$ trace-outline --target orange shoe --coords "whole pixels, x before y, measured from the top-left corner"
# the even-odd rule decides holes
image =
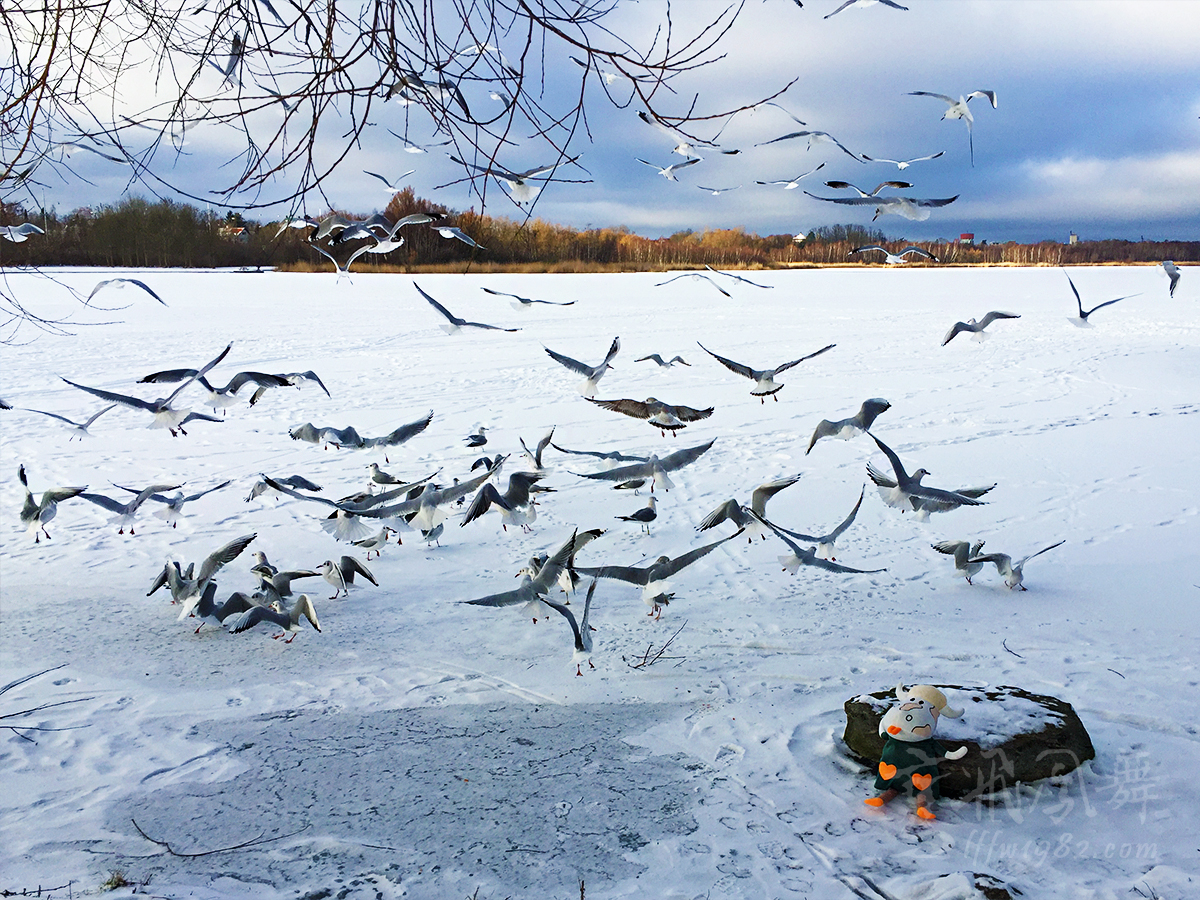
[[[936,819],[935,814],[925,807],[921,806],[916,809],[916,815],[925,820],[932,820]]]
[[[864,800],[865,804],[872,807],[879,808],[885,805],[885,801],[880,797],[871,797]]]

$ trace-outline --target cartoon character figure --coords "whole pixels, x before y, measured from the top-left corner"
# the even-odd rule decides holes
[[[955,719],[964,711],[948,707],[945,694],[930,685],[919,685],[906,689],[898,684],[896,688],[897,703],[886,712],[880,722],[879,733],[887,738],[877,770],[874,788],[883,793],[863,801],[869,806],[882,807],[901,793],[916,798],[916,815],[929,821],[936,817],[930,808],[938,795],[938,761],[943,758],[955,760],[963,757],[968,749],[964,746],[949,752],[932,737],[941,714]]]

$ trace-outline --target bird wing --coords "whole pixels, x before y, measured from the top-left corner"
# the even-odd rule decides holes
[[[984,487],[961,488],[956,490],[955,493],[974,499],[984,495],[995,487],[996,483],[990,486]]]
[[[757,377],[752,369],[748,366],[738,363],[714,353],[697,342],[699,346],[730,370],[738,374],[753,380]]]
[[[909,95],[924,96],[930,96],[941,100],[952,106],[960,102],[956,98],[937,93],[922,91],[915,91],[913,92],[909,92]]]
[[[537,596],[531,588],[531,582],[524,582],[521,587],[514,589],[463,602],[469,605],[477,605],[495,607],[505,607],[529,602]]]
[[[227,629],[234,634],[241,633],[264,621],[268,621],[282,628],[288,628],[291,623],[290,616],[266,606],[255,605],[250,608],[225,620]]]
[[[1087,318],[1083,310],[1080,296],[1078,291],[1066,270],[1064,269],[1064,274],[1067,278],[1071,288],[1077,301],[1077,306],[1079,314],[1079,318],[1083,319]]]
[[[344,579],[347,584],[353,584],[355,575],[361,575],[374,585],[378,587],[378,583],[373,575],[362,562],[353,556],[343,555],[340,560],[340,569]]]
[[[602,459],[606,459],[621,462],[644,462],[648,461],[648,457],[633,456],[624,454],[617,451],[610,451],[606,452],[598,451],[574,450],[564,448],[552,442],[550,445],[560,452],[577,455],[586,455]]]
[[[607,578],[620,580],[633,584],[644,586],[649,583],[648,569],[643,568],[620,566],[602,566],[600,567],[575,567],[574,571],[582,575],[598,578]]]
[[[434,414],[432,410],[428,415],[422,419],[401,426],[386,435],[373,438],[365,439],[363,443],[364,447],[389,446],[395,446],[403,443],[425,430],[431,422]]]
[[[167,406],[185,389],[194,381],[202,378],[209,371],[221,362],[228,354],[232,347],[232,340],[218,355],[203,366],[193,375],[184,379],[177,389],[166,398],[163,405]]]
[[[611,361],[620,352],[620,341],[619,336],[613,338],[613,340],[607,353],[601,365],[602,366],[607,366]]]
[[[183,498],[184,503],[193,501],[202,497],[207,494],[226,487],[233,482],[231,480],[227,480],[215,486]],[[156,495],[150,499],[158,499]]]
[[[583,477],[598,480],[606,480],[618,482],[636,478],[652,475],[652,468],[648,461],[645,461],[594,473],[571,473]]]
[[[996,93],[990,90],[976,90],[967,95],[966,100],[969,103],[972,98],[981,97],[987,99],[994,108],[998,108]]]
[[[156,405],[138,398],[113,392],[81,385],[62,377],[63,382],[108,401],[137,409],[141,409],[152,412],[156,410]]]
[[[874,435],[870,435],[875,442],[891,463],[897,479],[897,484],[906,483],[909,481],[909,477],[904,468],[898,456],[888,447]]]
[[[574,372],[587,376],[591,375],[593,368],[579,361],[556,352],[548,348],[544,348],[548,355],[553,359]]]
[[[964,505],[984,505],[981,501],[958,492],[922,486],[914,486],[910,492],[910,499],[914,510],[923,510],[927,512],[940,512],[949,511]]]
[[[838,422],[833,422],[824,418],[817,425],[810,439],[810,442],[806,450],[806,455],[811,451],[816,442],[822,438],[838,433],[846,420],[841,420]]]
[[[103,495],[87,492],[81,492],[78,496],[103,507],[115,513],[125,513],[129,504],[108,497]]]
[[[699,410],[683,405],[676,406],[664,403],[664,407],[682,422],[691,422],[710,417],[714,410],[713,406],[704,410]]]
[[[802,362],[806,361],[822,354],[835,347],[837,344],[830,344],[814,352],[800,358],[784,364],[774,369],[770,375],[778,374],[791,368]]]
[[[599,400],[592,398],[585,398],[586,400],[611,411],[621,413],[635,418],[644,419],[650,418],[652,414],[650,407],[644,402],[626,398],[614,400]]]
[[[706,516],[699,524],[696,529],[697,531],[708,530],[727,520],[731,520],[740,525],[738,519],[743,518],[741,505],[734,499],[728,499],[719,505]]]
[[[223,393],[235,394],[248,383],[253,383],[261,387],[279,387],[288,386],[290,382],[284,376],[258,372],[245,371],[235,374],[224,389]]]
[[[768,482],[759,485],[753,490],[751,500],[751,509],[760,516],[765,515],[765,506],[769,499],[780,491],[794,484],[800,479],[800,475],[789,477]]]
[[[491,483],[484,483],[471,503],[460,526],[461,527],[485,514],[493,503],[505,510],[511,510],[511,506]]]
[[[962,332],[967,331],[974,332],[980,330],[979,326],[974,326],[960,321],[955,323],[945,336],[941,345],[944,346],[950,342],[955,336]]]
[[[459,326],[466,324],[464,320],[457,317],[431,296],[417,285],[414,280],[414,286],[423,297],[452,324]]]
[[[846,518],[832,531],[824,537],[824,542],[833,543],[840,535],[846,531],[855,520],[865,494],[865,486],[860,491],[860,497]]]
[[[1019,568],[1027,562],[1038,555],[1042,554],[1063,544],[1066,540],[1062,540],[1058,542],[1034,553],[1027,556],[1021,560],[1015,565]]]
[[[897,482],[879,470],[870,463],[867,463],[867,471],[870,478],[876,485],[880,487],[893,488],[897,487]]]
[[[690,551],[680,556],[654,567],[655,580],[662,580],[675,574],[707,554],[723,543],[741,534],[741,528],[734,534]]]
[[[1120,300],[1127,299],[1133,296],[1139,296],[1137,295],[1126,295],[1128,296],[1121,297],[1101,303],[1089,310],[1083,317],[1089,315],[1102,308],[1120,301]]]
[[[1019,318],[1021,315],[1000,311],[990,311],[979,321],[979,327],[984,328],[992,322],[1001,319],[1006,319]]]
[[[238,538],[228,543],[211,554],[202,562],[197,581],[203,582],[208,580],[223,566],[239,556],[256,537],[256,532]]]
[[[715,442],[714,438],[705,444],[676,451],[659,460],[659,468],[664,471],[674,471],[692,463],[711,448]]]

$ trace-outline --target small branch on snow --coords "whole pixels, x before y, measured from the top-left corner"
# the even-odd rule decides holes
[[[149,841],[166,849],[170,855],[183,858],[194,858],[253,847],[285,839],[297,835],[311,827],[310,824],[290,833],[269,838],[263,838],[264,831],[257,837],[245,842],[227,847],[194,853],[179,852],[172,848],[168,842],[155,839],[146,834],[132,817],[131,822],[140,835]]]
[[[649,645],[640,659],[635,663],[630,663],[627,658],[623,657],[629,667],[635,669],[647,668],[662,659],[675,660],[681,660],[685,657],[663,656],[674,640],[687,624],[686,619],[657,652],[653,652],[653,644]]]

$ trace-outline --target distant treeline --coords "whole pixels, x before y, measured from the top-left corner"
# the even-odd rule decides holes
[[[471,262],[490,268],[510,266],[532,271],[660,270],[691,267],[766,267],[882,261],[877,253],[856,261],[848,252],[865,244],[880,244],[894,252],[911,242],[888,238],[881,230],[852,225],[825,226],[809,232],[801,242],[790,234],[761,236],[738,229],[687,230],[658,240],[639,236],[624,228],[576,229],[535,219],[519,220],[450,210],[417,197],[410,188],[394,196],[384,213],[394,221],[415,211],[444,215],[484,248],[478,251],[422,225],[404,228],[405,245],[383,257],[366,254],[355,261],[354,270],[455,267]],[[306,244],[307,230],[250,221],[233,212],[219,217],[184,203],[130,198],[110,206],[76,210],[62,217],[51,211],[32,212],[12,205],[0,205],[0,225],[32,221],[47,232],[19,244],[0,240],[0,265],[159,267],[273,267],[326,269],[329,263]],[[1065,265],[1200,260],[1200,242],[1101,241],[979,244],[940,240],[912,242],[949,264]],[[361,239],[332,251],[341,258],[363,244]]]

